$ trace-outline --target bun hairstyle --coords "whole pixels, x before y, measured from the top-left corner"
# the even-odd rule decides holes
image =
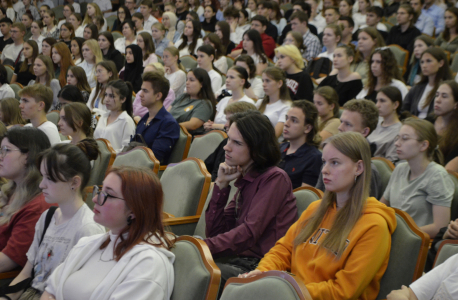
[[[249,76],[248,73],[245,68],[244,68],[240,66],[234,66],[229,69],[232,70],[236,71],[239,75],[240,78],[245,80],[245,82],[243,88],[246,89],[250,88],[251,87],[251,83],[247,80],[249,80]]]
[[[84,139],[76,145],[68,144],[58,144],[51,148],[41,152],[38,156],[36,164],[37,168],[40,168],[42,162],[44,162],[47,175],[48,175],[53,182],[67,182],[76,176],[81,176],[81,185],[78,190],[82,194],[89,181],[91,169],[90,161],[97,159],[99,153],[98,146],[95,140],[91,139]]]

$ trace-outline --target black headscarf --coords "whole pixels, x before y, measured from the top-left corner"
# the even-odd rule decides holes
[[[126,60],[124,75],[124,81],[130,82],[133,86],[133,90],[137,93],[141,89],[142,81],[142,76],[144,68],[143,65],[143,54],[141,49],[138,45],[132,44],[126,47],[126,52],[127,54],[127,49],[131,49],[134,57],[134,62],[128,64]]]

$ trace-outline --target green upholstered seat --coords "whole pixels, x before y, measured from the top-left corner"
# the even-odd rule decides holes
[[[146,167],[151,169],[157,174],[159,170],[159,162],[154,156],[152,150],[148,148],[143,146],[139,146],[127,152],[119,153],[114,161],[113,166],[120,166],[125,165],[123,166],[140,167]]]
[[[107,170],[113,163],[115,159],[116,155],[115,151],[112,147],[110,142],[105,139],[97,139],[96,141],[100,152],[99,156],[94,162],[91,172],[90,178],[88,184],[88,186],[98,185],[102,185]]]
[[[190,55],[185,55],[187,56],[180,57],[181,64],[185,67],[186,71],[188,71],[193,69],[197,67],[198,65],[196,58]]]
[[[308,207],[311,203],[320,199],[322,198],[311,190],[298,188],[293,191],[294,194],[296,198],[296,203],[298,211],[297,210],[298,216],[299,218],[302,214]]]
[[[458,254],[458,244],[452,243],[443,243],[441,246],[440,250],[437,254],[434,266],[435,267],[441,264],[447,260],[447,259],[456,254]]]
[[[204,161],[210,154],[212,154],[219,145],[227,136],[224,132],[218,130],[214,130],[202,136],[196,136],[192,142],[189,150],[188,157],[195,157],[200,159]]]
[[[376,158],[372,158],[372,162],[376,167],[379,173],[381,179],[382,185],[382,193],[386,188],[389,182],[391,175],[393,171],[392,167],[391,167],[389,161],[388,163],[386,159]]]
[[[54,111],[49,112],[46,116],[48,120],[49,121],[56,125],[56,127],[58,123],[60,118],[59,111],[56,110]]]

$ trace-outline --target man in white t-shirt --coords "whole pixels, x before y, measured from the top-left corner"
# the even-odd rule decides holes
[[[156,10],[155,6],[152,1],[148,0],[145,0],[141,2],[140,7],[140,13],[143,15],[144,19],[144,26],[143,26],[145,30],[150,31],[153,24],[159,22],[156,18],[152,16],[153,10]]]
[[[30,123],[24,126],[32,126],[41,130],[48,136],[51,146],[52,146],[60,142],[60,138],[57,126],[53,123],[47,120],[46,114],[52,105],[53,99],[53,93],[52,89],[41,84],[36,84],[31,86],[27,86],[19,92],[20,97],[20,103],[19,107],[23,118],[30,120]]]
[[[26,33],[26,28],[24,24],[20,22],[17,22],[12,24],[10,29],[11,37],[13,41],[13,44],[6,45],[3,50],[1,57],[1,62],[4,63],[6,59],[13,61],[15,66],[18,63],[24,60],[24,56],[22,52],[23,48],[24,41],[24,37]]]

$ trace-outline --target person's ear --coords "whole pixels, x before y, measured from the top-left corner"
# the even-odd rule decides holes
[[[429,143],[430,145],[429,141],[425,140],[421,142],[420,151],[422,152],[427,151],[428,147],[429,149]]]
[[[313,128],[313,126],[309,124],[308,123],[305,127],[304,132],[306,134],[308,134]]]
[[[439,64],[441,68],[444,64],[444,60],[440,60],[439,63]]]
[[[364,164],[362,160],[359,160],[356,164],[356,171],[355,175],[358,176],[360,176],[364,171]]]
[[[369,127],[365,127],[361,133],[365,138],[370,134],[370,129]]]
[[[394,104],[394,109],[397,110],[397,109],[400,105],[400,102],[399,101],[395,101]]]
[[[80,187],[82,183],[82,180],[80,176],[76,176],[72,178],[71,182],[71,186],[72,190],[78,190]]]
[[[126,101],[126,97],[125,97],[119,101],[121,101],[121,103],[124,103]]]
[[[283,85],[283,82],[284,81],[281,80],[277,81],[277,86],[279,90]]]
[[[44,110],[46,105],[45,105],[44,101],[39,101],[38,104],[38,109],[39,111]]]

